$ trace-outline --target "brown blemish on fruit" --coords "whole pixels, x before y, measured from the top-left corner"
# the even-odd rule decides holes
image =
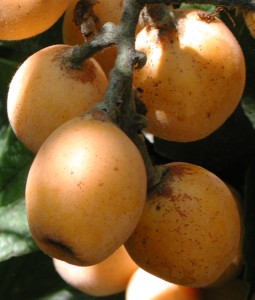
[[[176,212],[181,216],[179,217],[186,218],[187,216],[187,214],[183,212],[185,211],[182,211],[180,207],[175,205],[175,208]]]
[[[147,238],[143,237],[142,240],[142,244],[145,246],[147,242]]]
[[[53,239],[49,238],[45,238],[44,241],[46,244],[53,245],[55,247],[59,248],[63,251],[66,252],[71,255],[74,255],[74,253],[70,246],[68,246],[64,243],[61,241],[57,241]]]
[[[177,164],[171,165],[171,167],[169,169],[170,175],[179,177],[183,177],[185,175],[192,175],[196,173],[196,172],[189,167],[189,165],[184,164],[180,163],[182,164],[175,163]]]
[[[81,69],[73,69],[69,67],[66,67],[66,74],[76,81],[79,81],[83,83],[92,82],[95,80],[96,76],[96,68],[94,64],[91,60],[86,60],[83,64]]]
[[[61,70],[65,70],[63,72],[64,76],[68,76],[76,81],[83,82],[81,83],[93,82],[96,78],[96,70],[97,70],[95,65],[92,61],[91,59],[88,59],[83,62],[80,68],[73,68],[64,60],[63,59],[68,51],[70,51],[70,47],[65,47],[67,48],[60,49],[58,50],[51,60],[52,62],[56,63]]]
[[[81,180],[78,184],[77,182],[77,186],[81,191],[83,189],[84,185],[84,184]]]
[[[161,208],[160,204],[157,204],[156,206],[156,210],[159,211]]]
[[[49,237],[45,237],[47,238],[44,238],[43,242],[47,245],[54,248],[57,251],[64,253],[66,257],[68,257],[72,259],[73,263],[79,265],[79,266],[83,266],[84,265],[84,261],[80,260],[78,256],[73,250],[70,245],[68,245],[64,242],[60,240],[53,239]]]

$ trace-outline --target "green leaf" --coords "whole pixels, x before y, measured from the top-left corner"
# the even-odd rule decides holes
[[[25,206],[25,186],[28,172],[34,156],[18,141],[10,127],[2,127],[0,131],[0,261],[6,260],[13,256],[23,255],[38,250],[31,236],[27,221]]]
[[[216,8],[216,6],[211,4],[194,4],[182,3],[180,7],[182,9],[198,9],[206,11],[209,13],[214,12]]]
[[[78,293],[76,293],[72,291],[65,289],[62,290],[58,291],[54,293],[39,299],[40,300],[80,300],[84,299],[83,300],[87,299],[86,295],[84,298],[84,294]]]
[[[8,127],[3,127],[0,130],[0,206],[3,205],[3,201],[6,202],[1,195],[5,189],[13,189],[20,191],[23,187],[23,182],[19,177],[21,173],[21,178],[24,171],[28,165],[30,165],[33,159],[34,155],[23,146],[17,139],[10,126]],[[16,191],[11,191],[14,193]],[[13,199],[14,201],[18,199]]]
[[[244,278],[250,286],[250,294],[255,291],[255,243],[255,200],[255,160],[253,160],[246,174],[245,183],[245,187],[244,218],[244,234],[243,251],[243,255],[245,267],[245,273]]]
[[[248,95],[247,96],[243,98],[242,105],[243,110],[247,117],[250,121],[254,129],[255,129],[255,97],[252,97]]]
[[[17,171],[17,176],[13,177],[10,181],[0,193],[0,207],[3,206],[7,205],[11,203],[24,200],[24,193],[27,176],[30,166],[27,166],[23,169],[19,169],[21,170]]]
[[[18,201],[7,206],[0,208],[0,261],[6,260],[14,256],[18,256],[30,253],[36,251],[38,249],[31,236],[29,228],[27,222],[26,211],[24,198],[23,201]]]

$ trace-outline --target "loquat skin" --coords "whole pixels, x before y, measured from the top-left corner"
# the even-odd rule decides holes
[[[123,2],[123,0],[111,0],[110,5],[108,0],[100,0],[93,6],[94,13],[98,17],[100,29],[106,22],[111,22],[117,25],[119,22],[121,17]],[[75,5],[79,1],[77,0],[72,1],[64,15],[63,26],[62,30],[64,43],[71,45],[83,44],[85,41],[79,28],[75,23],[73,19]],[[94,55],[94,57],[99,63],[107,75],[108,75],[111,70],[114,66],[117,55],[117,47],[112,46],[102,50]]]
[[[132,275],[138,267],[133,261],[128,254],[123,245],[115,251],[115,252],[102,262],[98,264],[86,267],[81,267],[69,264],[61,260],[53,259],[53,262],[56,270],[59,274],[68,284],[85,293],[90,295],[99,296],[107,296],[115,294],[122,292],[126,289],[129,280]]]
[[[0,40],[19,40],[29,38],[36,35],[40,34],[48,29],[59,19],[66,9],[70,2],[70,0],[25,0],[21,1],[17,0],[1,0],[0,9]]]
[[[65,45],[53,45],[40,50],[29,57],[19,68],[16,72],[10,84],[7,100],[7,110],[10,123],[17,137],[32,151],[36,153],[49,134],[65,122],[76,116],[79,116],[102,99],[107,87],[108,83],[107,77],[98,63],[92,58],[85,60],[80,69],[72,68],[63,62],[63,57],[73,47]]]
[[[148,126],[147,130],[155,136],[171,141],[186,142],[195,141],[206,137],[219,128],[234,111],[241,99],[245,84],[246,71],[244,57],[242,50],[233,34],[223,22],[216,18],[209,23],[201,19],[197,14],[201,11],[185,9],[186,10],[175,10],[176,18],[176,27],[160,30],[154,27],[146,27],[137,34],[136,41],[136,49],[145,53],[148,61],[144,67],[134,72],[134,85],[144,90],[141,97],[147,108]]]
[[[153,275],[140,268],[138,268],[131,277],[126,290],[125,299],[128,300],[190,300],[202,300],[199,290],[194,288],[178,285],[168,282]]]
[[[215,175],[203,168],[189,163],[178,162],[165,165],[169,173],[160,187],[149,195],[141,218],[134,232],[125,244],[126,249],[134,261],[145,270],[165,280],[176,284],[199,288],[221,284],[237,275],[241,266],[241,215],[236,197],[224,182]]]
[[[121,246],[130,236],[140,219],[145,201],[147,180],[145,166],[139,151],[130,139],[115,125],[108,121],[97,120],[91,114],[87,114],[83,117],[77,117],[67,122],[54,131],[44,143],[37,154],[29,172],[26,187],[26,206],[28,222],[33,238],[43,252],[48,255],[75,265],[88,266],[99,263],[105,259]]]

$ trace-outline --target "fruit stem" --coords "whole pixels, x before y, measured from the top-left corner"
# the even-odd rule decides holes
[[[116,57],[115,65],[109,75],[109,85],[104,98],[104,103],[109,107],[110,111],[114,111],[114,108],[119,101],[123,101],[122,97],[127,90],[128,89],[132,89],[133,73],[134,67],[140,68],[146,63],[146,59],[144,54],[140,53],[135,50],[135,40],[136,28],[138,23],[140,12],[143,7],[134,0],[125,0],[123,4],[123,10],[121,19],[117,29],[119,34],[117,42],[118,48],[117,59]]]
[[[94,12],[93,7],[96,3],[96,0],[78,0],[76,4],[74,9],[74,13],[73,20],[74,22],[80,29],[85,41],[87,41],[98,33],[100,26],[98,17],[96,16]]]
[[[118,52],[114,68],[111,70],[109,77],[109,85],[103,101],[98,105],[103,109],[108,111],[112,118],[130,138],[137,146],[144,160],[147,173],[147,182],[148,189],[157,184],[160,180],[162,176],[161,168],[157,166],[153,166],[152,162],[147,150],[142,129],[146,127],[146,118],[144,117],[144,113],[137,112],[137,106],[135,101],[136,93],[133,88],[133,74],[134,68],[141,68],[146,62],[146,58],[144,54],[135,50],[135,38],[136,28],[139,18],[140,12],[143,7],[134,0],[124,0],[122,17],[118,26],[119,33],[118,46]]]
[[[118,33],[117,27],[119,27],[114,24],[109,22],[102,27],[100,32],[90,41],[84,44],[73,47],[68,51],[63,59],[63,63],[73,68],[79,69],[84,61],[85,60],[91,57],[96,53],[109,46],[117,44],[119,34]]]
[[[135,50],[135,41],[136,29],[143,6],[135,0],[124,0],[123,5],[122,17],[118,25],[110,23],[106,23],[98,34],[93,37],[90,41],[80,46],[74,47],[65,58],[64,62],[75,68],[79,68],[84,60],[106,47],[113,45],[117,45],[118,52],[114,67],[109,75],[109,84],[103,100],[92,109],[97,113],[103,112],[124,131],[137,146],[144,160],[146,168],[148,181],[148,191],[153,186],[157,185],[162,177],[163,169],[158,166],[153,166],[151,159],[148,153],[142,130],[146,127],[146,123],[145,112],[141,110],[142,104],[138,109],[136,101],[137,97],[133,87],[133,76],[134,68],[140,68],[144,66],[146,62],[146,55]]]
[[[171,28],[175,29],[176,27],[177,22],[175,17],[174,10],[173,8],[168,6],[164,4],[147,4],[144,9],[143,12],[143,17],[144,23],[149,25],[151,26],[155,26],[158,28]]]

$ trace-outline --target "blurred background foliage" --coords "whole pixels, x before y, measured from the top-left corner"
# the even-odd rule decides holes
[[[29,56],[35,52],[47,46],[62,43],[62,17],[54,26],[47,31],[35,37],[26,40],[9,42],[0,41],[0,279],[0,300],[12,300],[16,299],[35,300],[58,300],[97,299],[72,289],[61,279],[55,271],[51,259],[39,251],[32,239],[28,228],[25,211],[24,192],[27,174],[34,157],[16,138],[8,123],[6,108],[6,99],[9,83],[18,66]],[[254,289],[255,279],[255,228],[255,165],[254,161],[255,151],[255,88],[254,84],[255,72],[255,42],[245,25],[242,14],[233,9],[230,14],[235,21],[235,27],[227,14],[223,11],[220,16],[236,36],[243,50],[247,65],[247,79],[245,91],[240,105],[229,119],[215,132],[205,139],[196,142],[184,143],[170,142],[156,138],[153,143],[148,142],[148,148],[155,164],[173,161],[184,161],[194,163],[209,169],[238,190],[244,200],[244,239],[243,243],[244,261],[244,270],[239,279],[244,283],[241,290],[245,300],[247,288],[251,293]],[[101,299],[124,299],[124,293],[109,297],[101,297]],[[196,7],[211,11],[215,8],[211,5],[202,5]],[[217,300],[217,290],[213,298]],[[186,8],[191,5],[181,5]]]

